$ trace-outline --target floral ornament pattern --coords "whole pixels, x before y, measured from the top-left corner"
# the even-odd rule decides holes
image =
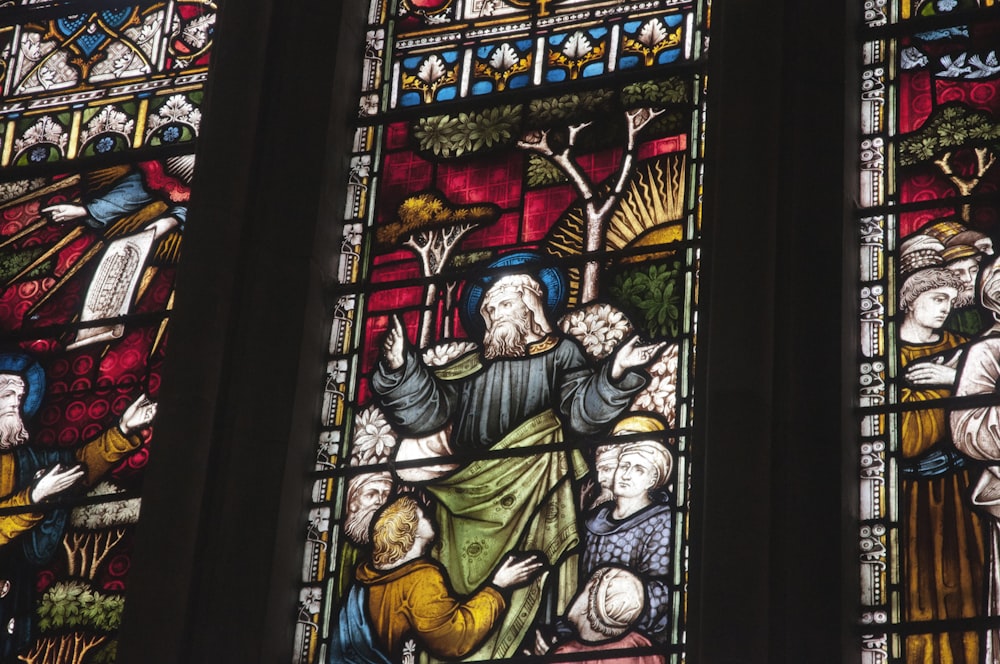
[[[560,328],[566,333],[576,338],[583,345],[586,352],[595,359],[600,360],[605,358],[628,336],[633,332],[633,327],[624,313],[608,304],[593,304],[566,314],[559,322]]]
[[[404,644],[402,654],[402,664],[414,664],[416,656],[416,642],[410,638]]]
[[[169,125],[183,124],[192,128],[197,133],[200,126],[201,116],[200,110],[196,108],[180,93],[169,97],[166,102],[158,109],[157,113],[148,118],[146,136],[147,140],[160,128]]]
[[[624,50],[644,55],[645,66],[651,66],[655,63],[656,57],[662,50],[679,46],[681,42],[681,30],[680,26],[671,32],[660,19],[654,18],[644,24],[635,38],[625,36],[624,43]]]
[[[322,589],[315,587],[302,588],[300,592],[298,616],[298,622],[318,630],[318,625],[317,621],[321,609],[323,597]]]
[[[477,349],[477,345],[472,342],[464,341],[462,342],[452,342],[442,343],[426,349],[423,354],[422,359],[427,366],[436,367],[444,366],[457,359]]]
[[[398,441],[386,418],[376,406],[370,406],[358,413],[355,419],[352,450],[350,460],[350,466],[360,466],[387,462]]]
[[[140,498],[128,498],[120,500],[104,502],[78,507],[72,510],[70,514],[70,522],[74,527],[92,530],[122,526],[138,522],[140,510]],[[108,496],[125,493],[124,489],[108,482],[101,482],[89,492],[87,496]]]
[[[549,59],[550,64],[568,69],[571,80],[578,78],[582,69],[588,64],[602,59],[605,52],[605,45],[602,41],[595,46],[582,31],[577,31],[568,37],[560,50],[550,52]]]
[[[48,115],[42,117],[23,134],[21,138],[15,140],[14,147],[15,153],[19,154],[31,147],[43,144],[55,145],[64,156],[69,137],[64,128]]]
[[[668,345],[658,360],[647,370],[650,376],[650,382],[642,391],[637,394],[633,402],[632,410],[658,413],[666,418],[668,426],[672,428],[676,426],[676,392],[679,346],[675,344]]]
[[[30,180],[22,180],[0,183],[0,203],[9,201],[40,188],[46,184],[46,180],[41,178],[37,178]]]
[[[134,120],[129,118],[125,113],[112,106],[106,106],[88,122],[86,127],[81,132],[81,144],[85,144],[94,137],[101,134],[112,133],[120,134],[127,139],[131,136],[134,126]]]
[[[421,63],[416,75],[404,73],[402,77],[402,86],[404,90],[416,90],[422,93],[424,103],[430,103],[434,101],[435,95],[440,87],[457,82],[458,78],[458,64],[449,69],[443,59],[435,54],[428,57]]]
[[[495,81],[498,91],[503,91],[506,87],[509,79],[516,74],[530,71],[532,59],[530,52],[523,59],[518,52],[505,42],[495,49],[486,62],[477,62],[475,68],[476,74],[491,78]]]

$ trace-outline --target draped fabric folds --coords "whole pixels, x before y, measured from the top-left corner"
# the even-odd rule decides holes
[[[930,455],[955,456],[945,409],[929,408],[904,412],[901,416],[901,442],[903,475],[900,500],[903,558],[904,609],[907,621],[926,621],[969,618],[981,615],[983,602],[984,543],[983,526],[969,503],[970,471],[957,462],[942,472],[927,474],[906,472],[908,467],[920,467],[920,461]],[[949,633],[909,635],[906,639],[906,661],[911,664],[929,664],[933,662],[953,662],[957,664],[980,664],[979,636],[975,633],[953,632]],[[954,349],[964,342],[963,338],[943,330],[940,341],[929,344],[906,344],[901,347],[902,366]],[[911,404],[947,397],[952,393],[950,387],[923,389],[903,387],[900,401]]]

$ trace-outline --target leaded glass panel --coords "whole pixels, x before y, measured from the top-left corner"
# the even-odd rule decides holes
[[[394,662],[449,658],[512,660],[528,653],[557,655],[561,661],[628,656],[647,661],[684,661],[692,435],[696,401],[692,389],[697,337],[707,2],[407,1],[386,5],[376,0],[369,7],[359,109],[349,173],[319,433],[303,565],[294,662],[311,664],[341,659],[352,649]]]
[[[10,2],[0,10],[0,323],[0,661],[40,664],[94,664],[116,660],[117,634],[127,593],[143,477],[153,440],[153,424],[169,333],[168,325],[194,173],[194,141],[197,136],[216,9],[209,1],[170,0],[107,8],[74,2]]]
[[[997,521],[991,513],[991,478],[997,462],[987,443],[996,434],[987,419],[999,406],[986,366],[994,360],[995,310],[990,294],[996,286],[994,240],[998,234],[996,149],[1000,34],[993,2],[905,1],[864,4],[869,28],[862,50],[859,207],[856,218],[860,250],[858,379],[860,486],[861,649],[864,662],[993,662],[1000,654],[996,561]]]

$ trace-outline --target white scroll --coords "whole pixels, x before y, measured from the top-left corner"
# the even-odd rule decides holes
[[[132,305],[133,297],[155,237],[155,231],[151,229],[114,240],[107,247],[89,286],[80,322],[97,321],[121,317],[127,314]],[[120,338],[124,333],[124,323],[116,323],[83,328],[77,331],[76,340],[66,347],[71,349],[94,343]]]

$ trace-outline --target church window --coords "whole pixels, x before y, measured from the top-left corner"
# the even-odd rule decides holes
[[[332,321],[299,598],[293,662],[318,664],[363,651],[370,661],[414,662],[423,657],[512,660],[528,652],[558,654],[560,659],[628,656],[677,664],[685,658],[690,493],[696,396],[693,392],[697,333],[709,4],[700,0],[649,3],[571,0],[372,0],[369,8],[336,284],[331,289]]]

